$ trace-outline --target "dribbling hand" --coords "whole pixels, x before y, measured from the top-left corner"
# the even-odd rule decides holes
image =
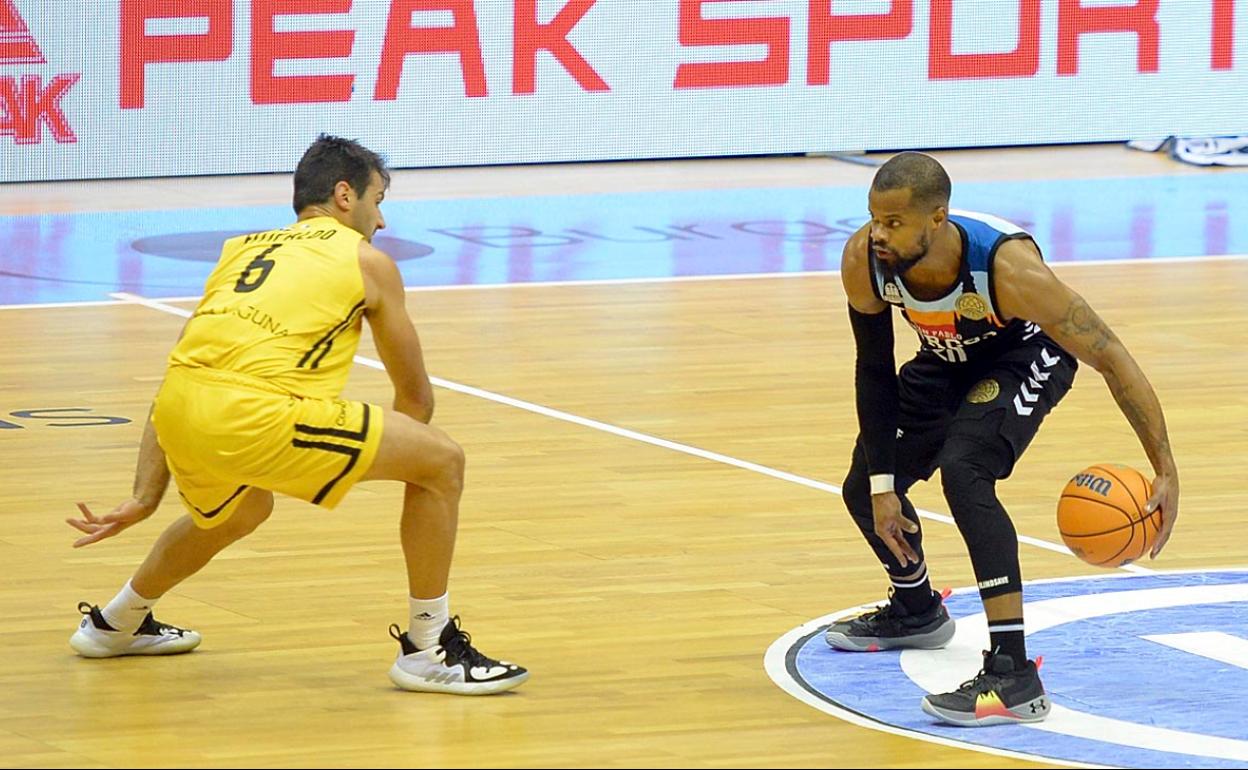
[[[1178,508],[1179,486],[1177,477],[1172,474],[1158,474],[1155,479],[1152,486],[1152,495],[1145,506],[1145,512],[1150,514],[1155,510],[1160,510],[1162,522],[1150,553],[1150,558],[1156,558],[1168,540],[1178,515]]]

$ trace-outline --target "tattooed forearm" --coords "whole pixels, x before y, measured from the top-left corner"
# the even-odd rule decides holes
[[[1127,356],[1126,363],[1130,365],[1124,378],[1113,367],[1104,372],[1105,380],[1115,400],[1140,440],[1155,470],[1174,466],[1163,414],[1157,397],[1134,362]]]
[[[1091,307],[1081,298],[1076,297],[1069,305],[1063,318],[1058,324],[1058,329],[1069,335],[1082,338],[1091,350],[1098,352],[1105,350],[1115,338],[1112,331],[1108,328]]]
[[[1160,442],[1155,434],[1155,426],[1145,408],[1127,393],[1114,393],[1116,401],[1124,415],[1146,445],[1159,445]]]
[[[1173,474],[1175,466],[1168,439],[1164,416],[1157,396],[1144,374],[1114,333],[1085,301],[1076,295],[1070,295],[1067,305],[1059,320],[1042,325],[1051,336],[1071,353],[1095,367],[1103,376],[1119,408],[1135,432],[1156,472]],[[1058,315],[1050,310],[1049,320]]]

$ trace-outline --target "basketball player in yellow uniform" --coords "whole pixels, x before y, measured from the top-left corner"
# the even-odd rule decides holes
[[[201,300],[170,356],[166,377],[155,399],[141,445],[133,497],[102,518],[80,504],[82,517],[68,522],[86,535],[74,543],[77,548],[115,535],[154,513],[172,476],[187,513],[165,530],[130,582],[104,607],[80,604],[84,617],[69,643],[80,655],[91,657],[188,652],[200,644],[199,633],[156,622],[150,609],[161,596],[207,564],[222,549],[253,531],[271,514],[275,492],[333,509],[358,480],[391,479],[407,484],[400,531],[408,574],[411,616],[408,631],[390,628],[401,649],[389,676],[402,689],[463,694],[491,694],[515,687],[529,676],[524,668],[480,654],[449,612],[447,587],[465,466],[461,447],[429,422],[435,404],[418,337],[406,311],[404,290],[396,264],[370,243],[374,233],[385,225],[380,206],[390,179],[382,158],[355,142],[322,135],[301,158],[294,179],[295,224],[228,240]],[[394,409],[340,399],[366,318],[395,391]]]

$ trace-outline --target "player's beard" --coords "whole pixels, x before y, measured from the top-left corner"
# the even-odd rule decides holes
[[[930,237],[924,231],[916,251],[913,255],[904,255],[897,253],[897,259],[891,263],[881,263],[887,277],[893,278],[902,277],[907,273],[927,255],[930,249]]]

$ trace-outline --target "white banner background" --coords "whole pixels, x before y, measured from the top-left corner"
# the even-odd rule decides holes
[[[307,144],[322,130],[355,138],[386,154],[394,167],[1106,141],[1148,136],[1248,133],[1248,0],[1154,0],[1158,37],[1156,72],[1140,72],[1139,36],[1130,32],[1092,32],[1079,36],[1077,74],[1058,75],[1060,10],[1150,5],[1140,0],[833,0],[836,15],[896,13],[909,32],[899,39],[834,41],[828,57],[828,84],[810,84],[810,10],[814,0],[536,0],[537,22],[548,23],[566,6],[589,6],[566,39],[610,90],[587,90],[549,50],[536,52],[534,93],[514,93],[514,16],[527,0],[474,0],[487,96],[467,97],[459,53],[411,53],[404,59],[395,100],[376,100],[388,19],[394,8],[423,5],[404,21],[415,27],[451,27],[451,6],[471,0],[165,0],[0,0],[0,181],[290,171]],[[354,30],[347,57],[276,60],[273,75],[352,75],[348,102],[258,104],[253,85],[252,12],[267,5],[285,11],[271,22],[275,32]],[[146,20],[146,35],[206,34],[211,24],[193,11],[222,1],[230,8],[228,59],[146,64],[142,108],[123,108],[122,65],[122,19],[162,4],[189,18]],[[1020,9],[1039,6],[1038,58],[1034,76],[931,78],[933,12],[951,7],[953,54],[1009,53],[1019,45]],[[769,84],[676,88],[680,64],[769,60],[774,64]],[[699,19],[722,20],[725,34],[777,44],[682,45],[682,5],[690,30],[714,36],[716,27]],[[15,9],[47,62],[18,62],[24,35],[5,15]],[[81,75],[53,106],[36,98],[59,75]],[[74,141],[58,141],[51,128],[58,109]],[[1234,18],[1215,35],[1215,6],[1224,20]],[[294,52],[288,37],[272,43],[280,51]]]

